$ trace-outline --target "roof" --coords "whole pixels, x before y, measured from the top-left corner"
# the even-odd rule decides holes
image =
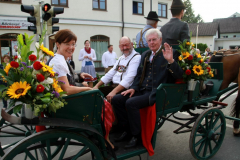
[[[216,35],[216,34],[218,30],[218,23],[211,22],[209,23],[191,23],[187,24],[189,25],[189,29],[191,33],[192,31],[192,36],[196,36],[197,29],[197,25],[199,25],[198,28],[198,36],[212,36]]]
[[[213,22],[215,22],[219,23],[220,32],[221,34],[224,33],[240,33],[240,17],[233,17],[229,18],[224,18],[218,19],[214,19]]]

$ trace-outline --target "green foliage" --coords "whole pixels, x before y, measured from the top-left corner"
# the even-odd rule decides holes
[[[185,0],[184,3],[186,7],[186,9],[183,19],[182,17],[182,21],[184,21],[188,23],[200,23],[204,22],[200,15],[198,14],[196,17],[192,8],[192,5],[190,0]]]
[[[207,44],[199,43],[197,45],[195,44],[193,45],[197,46],[197,50],[198,48],[201,52],[202,53],[206,51],[204,50],[208,47]]]

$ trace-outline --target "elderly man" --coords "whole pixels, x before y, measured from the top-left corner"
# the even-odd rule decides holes
[[[147,25],[137,34],[136,38],[136,42],[137,48],[143,48],[148,47],[148,44],[145,38],[146,31],[152,28],[157,28],[158,21],[160,21],[156,12],[154,11],[150,11],[147,17],[143,17],[147,19]]]
[[[93,89],[99,89],[104,95],[111,104],[111,99],[118,93],[129,88],[129,86],[133,83],[134,77],[135,77],[137,73],[137,69],[139,65],[141,57],[139,53],[136,52],[133,48],[133,44],[129,38],[125,36],[120,39],[119,43],[119,47],[122,52],[123,55],[117,60],[112,69],[103,76],[100,81],[95,85]],[[113,83],[111,86],[99,87],[104,84],[107,84],[112,81]]]
[[[108,48],[108,52],[107,50],[104,54],[103,52],[102,59],[102,65],[104,66],[105,70],[105,75],[111,68],[112,70],[113,66],[115,63],[117,59],[117,56],[115,52],[113,52],[113,45],[109,45]]]
[[[171,45],[177,45],[179,44],[178,40],[182,42],[186,39],[190,40],[189,29],[188,25],[186,22],[182,22],[181,19],[182,19],[184,15],[184,11],[186,8],[182,1],[180,0],[173,0],[172,4],[170,9],[172,14],[172,17],[169,22],[162,26],[160,30],[161,31],[163,36],[162,40],[162,44],[166,43],[165,42]]]
[[[157,87],[162,83],[174,83],[175,79],[182,78],[183,71],[180,67],[177,62],[178,60],[179,52],[174,50],[166,43],[161,47],[162,40],[162,36],[161,32],[157,29],[149,29],[146,34],[145,37],[148,43],[150,49],[142,54],[140,64],[138,68],[137,74],[135,78],[133,83],[129,89],[113,97],[112,102],[119,124],[125,129],[121,136],[115,139],[115,141],[121,141],[130,138],[132,139],[129,142],[124,148],[130,148],[136,146],[140,138],[141,132],[140,134],[141,129],[139,109],[147,107],[153,105],[156,101],[156,95]]]

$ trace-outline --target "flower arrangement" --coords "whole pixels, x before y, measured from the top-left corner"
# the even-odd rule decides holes
[[[56,112],[56,110],[64,106],[65,101],[62,97],[64,93],[59,84],[64,83],[57,80],[58,74],[53,71],[53,68],[47,65],[43,62],[38,61],[40,55],[45,56],[54,56],[53,52],[48,50],[43,44],[44,37],[46,32],[44,27],[40,40],[35,45],[37,52],[35,55],[30,49],[31,44],[33,41],[32,39],[34,35],[29,37],[26,33],[24,34],[25,40],[22,34],[18,35],[17,39],[18,41],[18,56],[14,56],[14,59],[8,64],[4,64],[4,70],[0,70],[1,79],[7,83],[7,86],[1,85],[0,90],[2,98],[6,99],[10,99],[9,107],[15,106],[13,111],[15,113],[19,112],[24,104],[29,104],[37,117],[41,112],[45,111],[50,112]],[[16,102],[22,102],[21,104],[15,105]]]
[[[197,53],[196,49],[192,48],[194,47],[194,44],[191,42],[186,41],[188,40],[184,40],[182,43],[181,41],[179,46],[180,48],[179,53],[180,51],[180,56],[178,57],[179,61],[178,63],[183,70],[184,71],[183,80],[186,82],[192,80],[190,79],[199,80],[205,80],[214,76],[213,71],[214,71],[208,63],[206,62],[209,57],[205,56],[201,56],[201,54],[199,53]]]

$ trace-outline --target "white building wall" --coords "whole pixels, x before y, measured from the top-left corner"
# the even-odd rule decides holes
[[[92,0],[68,0],[68,7],[64,7],[64,13],[56,16],[56,18],[59,18],[59,23],[54,25],[60,27],[61,30],[67,28],[73,31],[78,37],[77,46],[74,53],[73,59],[75,62],[76,70],[80,70],[81,64],[78,60],[78,54],[80,49],[84,47],[83,43],[86,39],[90,39],[91,36],[97,35],[101,35],[108,36],[110,40],[109,44],[113,44],[114,50],[120,57],[121,53],[118,47],[119,41],[122,35],[122,0],[107,0],[107,11],[92,10]],[[137,34],[146,24],[146,19],[143,17],[147,17],[151,7],[150,4],[150,0],[144,0],[144,15],[134,15],[132,7],[132,0],[124,0],[124,35],[129,37],[131,40],[135,40]],[[0,14],[0,19],[10,19],[17,20],[21,19],[26,20],[26,18],[30,16],[28,13],[21,12],[20,8],[21,4],[0,3],[1,7]],[[152,10],[158,12],[158,3],[167,4],[167,18],[160,18],[161,22],[158,23],[158,29],[166,23],[172,18],[170,10],[172,0],[152,0]],[[10,29],[8,30],[4,29],[0,29],[0,35],[7,33],[26,33],[31,35],[34,34],[26,29]],[[27,5],[37,5],[39,1],[27,0],[22,0],[22,4]],[[51,4],[51,0],[46,0],[43,2]],[[30,48],[35,51],[34,42]],[[47,40],[44,46],[49,47],[48,40]],[[8,9],[11,8],[11,11]]]
[[[220,39],[216,39],[215,48],[215,50],[218,50],[218,47],[222,47],[224,49],[229,49],[231,45],[232,46],[240,46],[240,38],[222,38]]]
[[[199,36],[197,42],[198,43],[200,43],[207,44],[207,45],[210,49],[212,52],[214,49],[214,36]],[[196,43],[196,37],[192,37],[191,40],[193,43]]]

